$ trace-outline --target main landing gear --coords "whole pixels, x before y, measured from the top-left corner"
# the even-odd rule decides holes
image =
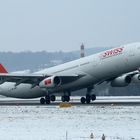
[[[86,94],[86,97],[81,97],[81,103],[83,104],[88,103],[86,104],[90,104],[90,102],[96,100],[96,95],[95,94],[89,95],[91,94]]]
[[[93,87],[89,87],[88,89],[87,87],[87,93],[85,97],[81,97],[81,103],[83,104],[88,103],[86,104],[90,104],[90,102],[96,100],[96,95],[95,94],[91,94]],[[56,96],[54,95],[46,95],[44,99],[43,96],[40,100],[40,103],[43,104],[50,104],[50,103],[55,101],[56,100]],[[65,93],[61,96],[61,101],[64,102],[69,102],[70,101],[70,97],[71,93],[69,92],[65,92],[67,93],[63,92]]]
[[[86,104],[90,104],[91,101],[95,101],[96,99],[96,95],[95,94],[91,94],[93,87],[92,85],[91,87],[89,87],[87,88],[87,92],[86,97],[81,97],[81,103],[83,104],[88,103]]]
[[[54,95],[46,95],[44,99],[43,96],[40,100],[40,104],[44,104],[47,103],[45,104],[50,104],[50,103],[55,101],[56,100],[56,96]],[[69,91],[67,94],[65,92],[63,96],[61,96],[61,101],[64,102],[69,102],[70,100],[70,95],[71,95]]]
[[[62,102],[69,102],[70,100],[70,96],[68,95],[63,95],[61,98]]]
[[[55,95],[46,95],[44,99],[43,96],[40,100],[41,105],[42,104],[46,104],[44,103],[49,104],[50,104],[51,100],[53,103],[56,99]]]
[[[69,102],[70,100],[71,92],[69,91],[65,91],[61,97],[61,101],[64,102]]]
[[[44,99],[43,96],[40,100],[40,104],[46,104],[44,103],[49,104],[50,104],[50,103],[55,101],[56,100],[56,96],[54,95],[46,95]],[[70,100],[70,96],[68,95],[64,95],[61,97],[61,101],[64,102],[69,102]]]

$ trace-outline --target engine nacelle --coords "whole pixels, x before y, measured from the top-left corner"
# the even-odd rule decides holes
[[[132,82],[136,83],[140,83],[140,74],[137,74],[132,77]]]
[[[49,77],[40,82],[39,86],[42,88],[51,88],[56,87],[61,85],[61,79],[57,76],[53,76]]]
[[[114,87],[123,87],[128,86],[131,82],[131,77],[127,75],[123,75],[125,76],[121,76],[116,78],[111,82],[111,86]]]

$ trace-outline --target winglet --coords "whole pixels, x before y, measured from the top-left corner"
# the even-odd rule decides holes
[[[0,73],[8,73],[4,66],[1,64],[0,65]]]

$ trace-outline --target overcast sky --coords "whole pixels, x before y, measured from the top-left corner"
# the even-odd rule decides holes
[[[140,41],[140,0],[1,0],[0,3],[0,51],[25,51],[29,50],[34,51],[39,51],[43,50],[50,51],[57,51],[61,50],[63,51],[78,50],[81,43],[84,43],[87,48],[98,46],[98,47],[105,46],[114,46],[127,43],[136,42]]]

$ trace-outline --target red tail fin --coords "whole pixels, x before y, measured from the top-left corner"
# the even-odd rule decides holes
[[[1,64],[0,65],[0,73],[8,73],[4,66]]]

